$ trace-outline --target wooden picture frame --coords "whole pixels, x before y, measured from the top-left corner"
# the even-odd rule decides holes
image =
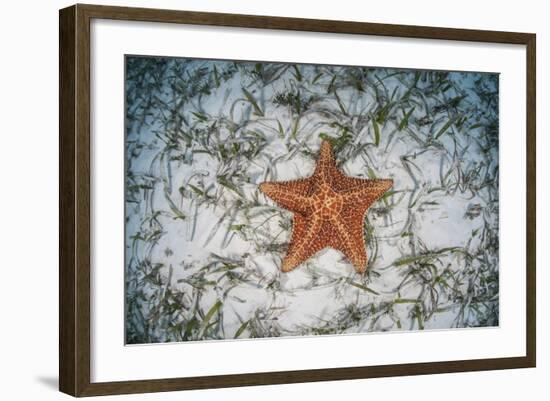
[[[536,130],[535,126],[536,114],[536,38],[536,34],[336,21],[260,16],[85,5],[76,5],[60,10],[59,17],[60,96],[59,111],[60,130],[59,199],[59,258],[59,390],[74,396],[83,396],[197,389],[368,378],[533,367],[536,363],[536,269],[535,265],[536,235]],[[522,45],[526,47],[527,103],[526,134],[527,147],[526,240],[526,356],[512,357],[357,367],[352,367],[223,375],[93,383],[90,379],[91,345],[90,322],[90,201],[90,21],[95,18],[102,19],[216,26],[350,34],[455,41],[485,42]]]

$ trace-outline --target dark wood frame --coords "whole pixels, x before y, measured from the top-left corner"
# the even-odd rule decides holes
[[[536,366],[536,270],[535,261],[536,239],[536,127],[536,34],[350,22],[213,13],[85,5],[80,4],[60,10],[59,19],[60,34],[59,39],[60,52],[59,83],[60,98],[59,109],[60,136],[59,193],[59,260],[59,391],[75,396],[85,396],[274,384],[397,376],[532,367]],[[517,44],[526,46],[527,96],[527,160],[526,295],[526,357],[516,357],[357,367],[272,372],[148,380],[90,383],[90,122],[90,22],[92,18],[270,29],[449,40]]]

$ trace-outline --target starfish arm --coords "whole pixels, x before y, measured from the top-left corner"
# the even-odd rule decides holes
[[[333,183],[335,190],[341,193],[351,193],[355,192],[364,188],[369,188],[375,191],[383,191],[383,193],[393,186],[393,179],[367,179],[347,176],[343,173],[337,169],[336,173],[336,177]]]
[[[357,209],[348,206],[343,209],[343,214],[338,218],[333,218],[333,225],[336,231],[332,241],[332,247],[341,251],[350,261],[358,273],[365,273],[368,261],[364,236],[364,214],[366,210],[361,215]]]
[[[356,181],[357,185],[341,192],[340,192],[345,198],[347,202],[353,203],[363,209],[370,207],[375,202],[383,196],[393,185],[393,180],[389,179],[364,180],[360,179],[354,179],[361,181]]]
[[[293,230],[291,240],[286,254],[282,263],[282,272],[289,272],[308,259],[316,253],[328,245],[327,240],[320,235],[323,228],[323,220],[316,218],[306,218],[299,214],[295,214],[293,220]]]
[[[261,191],[281,207],[294,212],[303,212],[310,204],[308,193],[310,189],[310,179],[301,179],[299,180],[276,182],[267,182],[261,183],[259,187]]]
[[[320,153],[315,169],[313,177],[318,184],[325,183],[331,184],[333,174],[336,169],[336,165],[330,142],[324,139],[321,144]]]

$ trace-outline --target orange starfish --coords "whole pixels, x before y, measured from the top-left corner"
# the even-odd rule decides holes
[[[349,177],[343,174],[336,166],[330,142],[324,140],[321,145],[320,155],[313,175],[308,178],[290,181],[260,183],[260,190],[272,199],[281,207],[293,212],[293,230],[287,253],[282,263],[282,271],[287,272],[292,270],[322,249],[330,247],[340,251],[350,260],[358,273],[363,273],[367,267],[367,255],[363,231],[364,221],[368,208],[386,192],[394,184],[392,179],[365,179]]]

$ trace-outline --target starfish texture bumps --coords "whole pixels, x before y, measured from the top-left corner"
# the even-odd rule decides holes
[[[350,260],[358,273],[364,273],[367,267],[367,255],[363,231],[365,217],[369,207],[385,193],[394,184],[392,179],[365,179],[346,176],[336,166],[330,142],[325,140],[321,144],[320,154],[313,175],[308,178],[289,181],[260,183],[260,190],[283,208],[293,212],[293,229],[287,253],[282,262],[282,271],[287,272],[292,270],[322,249],[330,247],[340,251]]]

